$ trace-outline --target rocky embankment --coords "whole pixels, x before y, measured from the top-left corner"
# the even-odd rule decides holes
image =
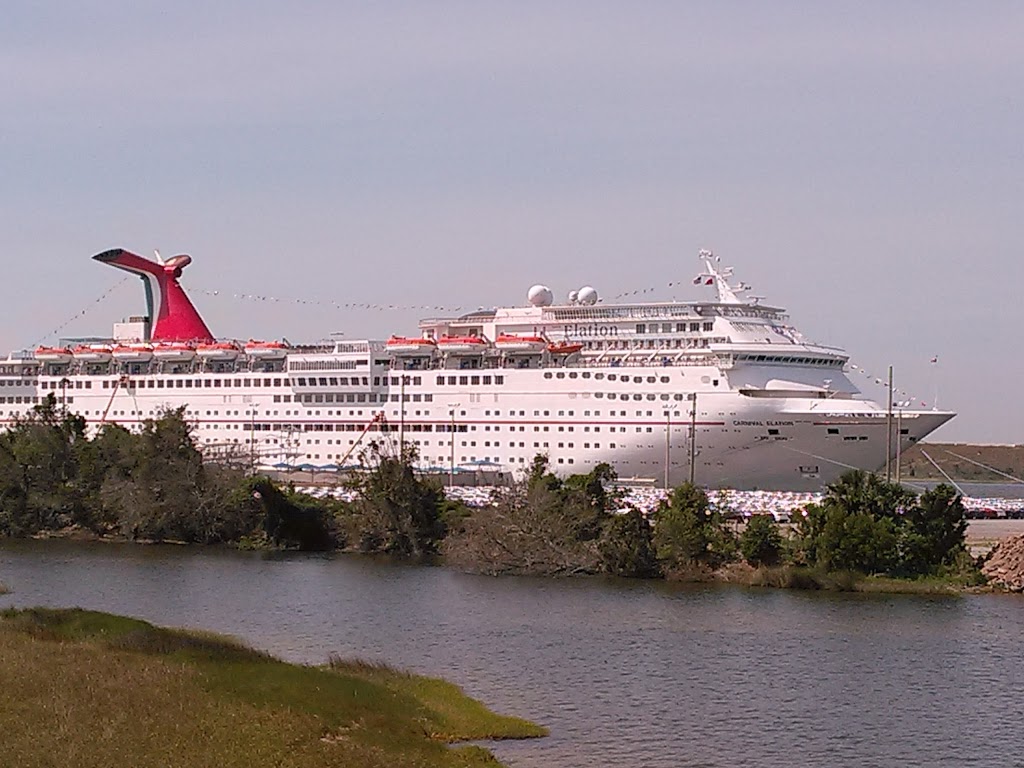
[[[1003,540],[994,547],[989,557],[982,568],[983,574],[995,585],[1016,592],[1024,592],[1024,535]]]

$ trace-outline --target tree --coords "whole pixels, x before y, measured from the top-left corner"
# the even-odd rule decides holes
[[[379,551],[408,556],[435,553],[446,532],[442,514],[446,506],[443,491],[437,481],[420,479],[413,469],[416,459],[416,446],[406,444],[402,455],[392,455],[382,444],[374,442],[361,452],[359,462],[369,470],[353,479],[352,487],[359,496],[355,505],[358,516],[360,548],[366,551]]]
[[[803,563],[832,570],[853,570],[865,573],[884,573],[892,575],[913,576],[935,572],[942,567],[954,566],[966,551],[965,543],[966,521],[961,499],[951,487],[943,485],[916,498],[913,493],[860,471],[851,471],[829,485],[821,506],[809,506],[803,515],[794,519],[795,552]]]
[[[909,573],[930,573],[941,567],[954,565],[966,550],[966,538],[967,520],[961,497],[950,485],[943,484],[920,495],[916,503],[907,510],[905,517],[904,563]]]
[[[878,519],[867,513],[850,513],[840,507],[828,507],[825,525],[818,539],[818,563],[832,571],[850,570],[868,574],[877,573],[892,573],[899,563],[897,527],[893,519],[887,517]]]
[[[56,396],[50,393],[25,417],[16,419],[14,425],[4,437],[4,451],[9,462],[8,486],[4,497],[15,506],[8,506],[7,519],[12,530],[25,534],[60,528],[79,522],[83,517],[85,499],[79,483],[79,456],[85,441],[85,419],[57,408]]]
[[[862,470],[850,470],[828,485],[823,500],[823,505],[841,508],[849,513],[865,513],[875,518],[886,517],[897,517],[914,503],[916,497],[914,493],[895,483],[888,483],[876,475]]]
[[[628,577],[647,578],[655,578],[661,574],[653,542],[653,534],[651,526],[646,517],[637,509],[631,509],[614,517],[606,528],[599,547],[604,570],[611,574]]]
[[[587,475],[573,475],[563,480],[548,471],[547,456],[537,455],[523,478],[498,494],[492,507],[476,510],[462,520],[445,542],[444,553],[449,562],[471,570],[492,573],[572,574],[600,572],[603,568],[601,548],[609,542],[603,537],[612,515],[610,509],[615,500],[605,489],[605,484],[615,477],[609,465],[599,464]]]
[[[773,517],[769,515],[755,515],[749,519],[744,530],[739,539],[739,548],[745,560],[754,567],[779,564],[781,557],[783,540],[778,525]]]
[[[685,483],[672,492],[667,502],[663,502],[655,514],[655,526],[654,539],[659,560],[665,562],[669,567],[698,564],[716,567],[731,559],[736,553],[735,537],[725,527],[719,514],[711,509],[706,493],[693,484]]]

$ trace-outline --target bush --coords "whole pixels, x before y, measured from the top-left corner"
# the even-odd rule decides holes
[[[769,515],[758,515],[750,518],[739,540],[740,551],[746,561],[754,567],[777,565],[781,560],[783,539],[776,521]]]
[[[606,528],[600,544],[600,554],[605,571],[617,576],[644,578],[655,578],[661,574],[653,543],[653,536],[650,523],[639,510],[631,509],[625,513],[615,516]]]
[[[672,492],[667,502],[662,502],[655,514],[655,525],[654,540],[659,560],[668,568],[676,568],[697,565],[715,568],[733,559],[737,549],[735,537],[726,527],[720,515],[711,510],[707,496],[703,490],[689,483],[685,483]]]

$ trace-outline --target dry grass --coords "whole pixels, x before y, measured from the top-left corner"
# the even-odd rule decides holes
[[[235,642],[211,636],[156,628],[143,622],[84,611],[35,610],[2,612],[0,637],[0,731],[3,735],[3,764],[21,766],[165,766],[187,768],[202,766],[288,767],[323,766],[496,766],[489,751],[473,746],[451,749],[445,742],[491,735],[522,738],[543,732],[531,724],[494,715],[447,683],[365,665],[327,669],[285,664]]]

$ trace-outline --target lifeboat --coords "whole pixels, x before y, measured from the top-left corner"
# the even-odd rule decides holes
[[[216,361],[235,360],[238,356],[240,352],[238,345],[233,342],[209,342],[211,343],[199,344],[196,348],[196,355],[205,360]]]
[[[489,345],[486,339],[476,336],[442,336],[436,343],[437,349],[443,352],[451,354],[470,354],[481,353],[487,350]]]
[[[538,353],[543,351],[547,345],[547,341],[543,337],[532,335],[500,334],[496,339],[494,345],[500,351],[512,354],[519,353]]]
[[[72,357],[72,351],[65,347],[50,347],[40,346],[35,351],[34,356],[36,360],[40,362],[57,363],[66,363],[71,361]]]
[[[112,347],[108,345],[79,345],[72,349],[72,355],[76,361],[88,363],[99,363],[108,362],[112,356]]]
[[[194,344],[182,342],[165,342],[154,347],[153,352],[153,356],[158,360],[165,362],[186,362],[192,360],[196,355],[196,349]]]
[[[437,343],[432,339],[391,336],[386,343],[385,348],[387,353],[399,356],[423,356],[432,355],[438,347]]]
[[[112,355],[115,360],[126,362],[146,362],[152,359],[154,352],[153,345],[148,343],[141,342],[139,343],[121,344],[114,347],[112,351]]]
[[[570,355],[575,354],[581,351],[583,347],[583,343],[575,342],[562,341],[551,343],[547,345],[547,351],[553,355]]]
[[[289,350],[289,346],[283,342],[273,341],[262,341],[250,340],[244,347],[245,354],[252,358],[277,360],[285,358]]]

